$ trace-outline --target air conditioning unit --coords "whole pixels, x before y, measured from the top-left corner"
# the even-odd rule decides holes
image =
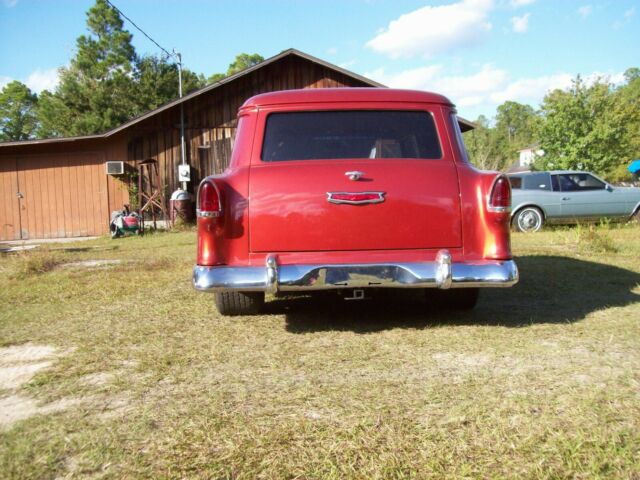
[[[124,174],[124,162],[122,161],[107,161],[106,164],[106,173],[110,175],[120,175]]]

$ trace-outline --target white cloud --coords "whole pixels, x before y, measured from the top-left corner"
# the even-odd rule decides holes
[[[629,19],[635,15],[636,11],[635,7],[633,7],[624,12],[624,17],[625,19]]]
[[[515,16],[511,18],[512,27],[514,32],[519,33],[524,33],[528,31],[530,14],[528,13],[519,17]]]
[[[18,2],[18,0],[2,0],[3,5],[8,8],[14,7]]]
[[[442,74],[444,68],[440,65],[433,65],[404,71],[397,74],[387,75],[382,68],[365,74],[365,76],[376,79],[382,83],[394,88],[403,88],[432,91],[445,94],[453,101],[460,106],[472,106],[481,104],[487,99],[498,85],[502,85],[507,82],[508,74],[505,70],[498,69],[489,64],[484,64],[478,72],[467,76],[446,75]]]
[[[593,9],[591,5],[585,5],[578,8],[577,12],[583,19],[587,17],[592,14]]]
[[[535,2],[537,0],[510,0],[510,5],[515,8],[516,8],[524,6],[529,5]]]
[[[493,0],[462,0],[456,3],[434,7],[426,6],[412,12],[402,15],[398,19],[391,21],[386,29],[379,30],[376,36],[365,45],[377,52],[396,58],[420,56],[425,58],[457,49],[470,46],[483,41],[492,26],[488,19],[488,13],[494,7]]]
[[[11,77],[0,75],[0,89],[4,88],[4,86],[11,82],[13,80]]]
[[[39,93],[45,89],[52,91],[59,84],[58,72],[57,68],[45,70],[37,69],[28,76],[24,83],[33,91]]]
[[[58,73],[58,69],[56,68],[45,70],[37,69],[30,74],[25,80],[21,80],[27,87],[38,94],[46,89],[51,91],[55,89],[59,82]],[[14,80],[12,77],[0,75],[0,88],[3,88],[5,85]]]
[[[451,75],[446,73],[443,65],[432,65],[404,71],[396,74],[387,74],[382,68],[364,74],[392,88],[402,88],[432,91],[444,94],[459,107],[492,116],[496,107],[508,100],[535,105],[538,105],[550,90],[569,88],[576,75],[562,72],[538,77],[513,78],[506,70],[498,68],[491,64],[484,64],[477,72],[467,75]],[[582,77],[587,84],[593,84],[597,79],[605,77],[614,84],[620,84],[625,81],[623,73],[610,73],[594,72]]]
[[[326,49],[326,53],[329,55],[333,55],[337,54],[337,48],[333,47]]]

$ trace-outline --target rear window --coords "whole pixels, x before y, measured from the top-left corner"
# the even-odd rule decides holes
[[[268,115],[262,151],[262,161],[278,161],[328,159],[406,158],[439,159],[442,155],[434,120],[430,113],[422,111],[309,111],[300,112],[273,113]]]

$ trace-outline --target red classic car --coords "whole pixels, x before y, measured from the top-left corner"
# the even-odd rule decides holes
[[[432,93],[386,89],[314,89],[268,93],[252,97],[240,108],[237,134],[229,168],[222,174],[205,178],[199,186],[197,203],[198,231],[197,264],[192,272],[195,289],[215,293],[217,306],[222,315],[257,313],[264,303],[265,294],[338,290],[348,298],[363,298],[371,289],[392,288],[436,289],[454,306],[471,309],[477,302],[479,287],[509,287],[518,281],[518,271],[511,254],[509,233],[511,190],[507,178],[499,173],[478,171],[467,159],[454,106],[446,97]]]

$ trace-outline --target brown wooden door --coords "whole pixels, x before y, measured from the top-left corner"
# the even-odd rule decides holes
[[[20,157],[17,161],[17,171],[18,183],[22,197],[20,201],[20,215],[23,239],[32,238],[51,238],[99,235],[107,233],[109,220],[107,194],[107,183],[104,163],[98,154],[92,153],[49,155],[39,155]]]
[[[21,237],[20,224],[19,193],[15,158],[0,158],[0,240],[19,240]]]

